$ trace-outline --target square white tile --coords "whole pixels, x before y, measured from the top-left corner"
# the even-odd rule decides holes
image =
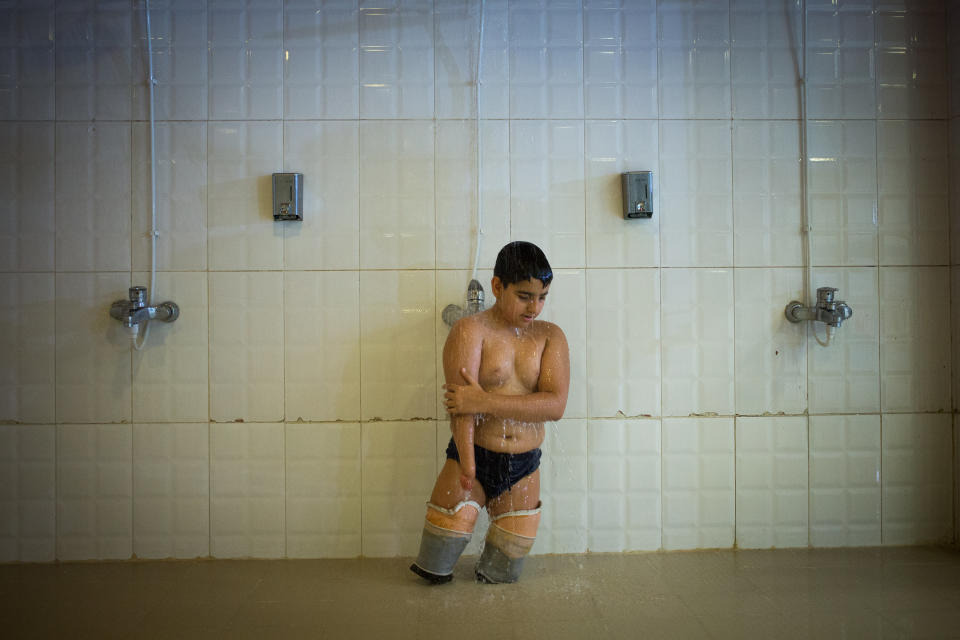
[[[509,7],[510,57],[509,62],[510,118],[515,119],[549,118],[554,119],[583,117],[583,24],[581,7],[572,5],[552,6],[528,3],[511,3]]]
[[[617,121],[590,121],[586,123],[586,258],[588,267],[652,267],[660,264],[660,217],[662,213],[659,194],[659,128],[656,120],[621,120]],[[648,219],[625,219],[621,194],[621,174],[628,171],[652,171],[653,217]]]
[[[947,542],[952,538],[952,503],[951,452],[952,426],[950,416],[937,414],[884,414],[882,418],[882,489],[883,493],[882,524],[882,541],[884,545],[898,545]]]
[[[554,270],[554,278],[551,284],[550,293],[539,319],[552,322],[560,327],[566,336],[570,357],[570,384],[564,418],[586,417],[588,409],[587,402],[588,395],[587,354],[586,271],[580,270]]]
[[[877,88],[877,111],[880,118],[938,119],[947,117],[949,96],[946,18],[947,3],[895,5],[888,7],[879,6],[875,16],[877,35],[876,64]]]
[[[164,301],[172,301],[178,305],[181,315],[172,323],[154,321],[150,323],[150,331],[141,350],[133,352],[133,420],[137,422],[157,421],[168,422],[206,422],[209,418],[209,398],[208,371],[209,357],[208,302],[208,276],[205,272],[167,273],[157,273],[156,290],[152,294],[152,303],[156,305]],[[134,282],[149,286],[150,278],[149,273],[134,273]]]
[[[437,423],[433,420],[403,422],[366,422],[362,424],[362,555],[371,557],[414,556],[417,551],[424,520],[425,506],[438,473],[435,449],[436,443]]]
[[[665,418],[661,421],[662,463],[662,486],[663,515],[662,546],[664,550],[728,547],[734,545],[736,489],[735,480],[734,418]]]
[[[810,416],[810,544],[815,547],[878,546],[881,541],[881,419],[879,415],[848,415],[844,416]]]
[[[178,122],[174,123],[157,123],[155,127],[156,152],[156,225],[159,233],[156,243],[156,265],[159,270],[205,270],[207,265],[207,124],[203,122]],[[147,271],[151,264],[152,248],[150,239],[152,220],[150,161],[151,157],[149,124],[136,123],[133,127],[133,268]]]
[[[778,121],[741,121],[733,122],[733,204],[734,260],[737,267],[784,266],[803,266],[803,255],[800,146],[801,129],[796,122]]]
[[[733,414],[735,404],[735,355],[733,270],[711,269],[663,269],[661,273],[661,298],[662,416],[684,416],[694,413]]]
[[[870,266],[878,263],[877,235],[878,231],[877,192],[877,158],[875,122],[866,120],[853,121],[825,120],[810,123],[808,129],[808,171],[811,248],[811,260],[814,265]]]
[[[205,120],[208,116],[208,8],[204,2],[152,4],[150,8],[154,75],[157,82],[154,92],[156,120]],[[145,20],[138,15],[134,20],[133,76],[132,81],[134,118],[146,121],[149,117],[149,72]]]
[[[477,57],[481,20],[480,9],[482,4],[461,0],[451,0],[434,6],[434,68],[436,117],[441,118],[474,118],[476,114],[476,91]],[[485,10],[483,17],[484,33],[489,23],[489,10]]]
[[[360,352],[361,416],[363,420],[391,420],[436,417],[436,389],[439,385],[435,347],[436,284],[434,271],[361,271],[360,276]]]
[[[396,5],[383,7],[359,7],[359,112],[361,118],[431,118],[434,114],[434,13],[425,7],[401,3]]]
[[[210,306],[210,417],[216,421],[279,421],[283,418],[284,396],[283,274],[279,272],[220,272],[209,274]]]
[[[511,238],[531,241],[542,248],[554,268],[582,268],[585,264],[584,231],[585,227],[584,142],[584,122],[569,120],[512,120],[510,131],[510,184]]]
[[[0,518],[4,522],[3,531],[0,535],[0,558],[4,562],[50,562],[56,558],[56,430],[54,425],[1,425],[0,430],[0,475],[3,479],[0,491]]]
[[[842,324],[826,347],[817,341],[826,342],[826,333],[824,323],[810,323],[807,343],[808,373],[807,377],[809,410],[811,414],[836,413],[875,413],[880,411],[880,325],[878,268],[814,268],[812,289],[828,286],[838,289],[835,299],[846,301],[853,310],[853,316]]]
[[[949,263],[949,192],[948,129],[945,121],[877,121],[878,147],[880,265],[940,265]]]
[[[210,555],[217,558],[238,558],[243,557],[276,558],[285,557],[285,512],[284,425],[279,423],[242,424],[232,423],[222,424],[212,423],[210,429]]]
[[[56,277],[56,374],[56,417],[58,422],[125,422],[131,420],[131,338],[126,328],[109,316],[107,304],[119,299],[128,299],[130,273],[59,273]]]
[[[960,54],[960,47],[958,47],[957,28],[960,23],[960,15],[953,6],[948,6],[946,19],[947,29],[947,51],[949,76],[949,96],[948,107],[950,116],[955,117],[960,114],[960,65],[956,64]]]
[[[208,11],[209,39],[209,119],[236,120],[274,120],[282,117],[284,48],[283,41],[283,12],[277,7],[222,5],[210,7]]]
[[[740,0],[731,5],[731,69],[733,114],[735,118],[775,118],[798,119],[800,110],[800,89],[798,64],[796,59],[801,28],[798,9],[788,4],[770,3],[763,0]]]
[[[510,240],[510,173],[509,122],[485,120],[480,123],[480,165],[478,170],[476,121],[439,121],[437,125],[436,150],[436,246],[438,268],[472,269],[477,253],[477,227],[481,228],[479,268],[493,268],[498,251]],[[477,179],[479,173],[482,181],[480,199],[477,193]],[[478,205],[483,208],[478,219]]]
[[[535,554],[558,553],[585,553],[589,546],[588,524],[589,519],[588,421],[583,419],[564,419],[547,425],[546,438],[542,447],[540,472],[542,512],[536,542],[531,552]]]
[[[55,44],[56,76],[55,91],[57,120],[129,120],[131,116],[132,48],[133,6],[125,3],[104,4],[94,7],[84,3],[62,3],[57,8],[52,37]]]
[[[881,383],[881,405],[883,411],[945,411],[951,409],[950,392],[951,353],[945,347],[951,339],[949,267],[881,267],[880,272],[880,302],[882,331],[880,345]]]
[[[133,550],[138,558],[191,558],[208,556],[210,551],[210,483],[209,424],[204,423],[158,423],[133,425]]]
[[[358,420],[360,416],[360,334],[359,273],[355,271],[338,272],[288,272],[284,274],[284,370],[285,414],[288,421],[321,421]]]
[[[485,2],[485,15],[482,71],[481,75],[480,110],[483,118],[509,119],[510,115],[510,22],[509,18],[510,6],[508,2]],[[443,99],[438,95],[438,115],[442,113]]]
[[[132,432],[130,424],[58,424],[57,430],[57,560],[109,560],[130,559],[132,552],[132,497],[133,493],[132,472]]]
[[[737,546],[741,548],[767,548],[806,547],[808,543],[808,447],[807,418],[803,416],[791,417],[736,417],[736,480],[737,492],[736,525]]]
[[[592,420],[588,422],[589,482],[589,532],[588,549],[593,552],[619,552],[635,550],[658,550],[661,545],[661,473],[660,420]]]
[[[954,501],[954,542],[956,542],[960,528],[960,498],[960,480],[958,480],[955,472]],[[954,438],[953,436],[954,445],[953,460],[954,470],[960,468],[960,418],[954,416],[953,424]]]
[[[960,268],[950,267],[951,289],[951,346],[952,408],[956,409],[960,403]]]
[[[824,3],[809,8],[807,18],[807,50],[806,54],[808,114],[812,118],[872,118],[876,115],[875,16],[871,2],[853,2],[840,7],[834,4]]]
[[[364,269],[417,269],[434,268],[436,263],[435,178],[434,123],[427,121],[362,121],[359,130],[359,166],[360,266]]]
[[[55,274],[31,273],[1,273],[0,278],[0,324],[5,328],[0,334],[0,351],[7,354],[0,366],[0,420],[30,423],[53,423],[55,415],[55,316],[48,311],[55,307]]]
[[[951,254],[950,261],[952,265],[960,264],[960,165],[953,150],[960,148],[960,119],[955,117],[949,121],[949,160],[948,164],[949,174],[949,209],[951,237]],[[960,102],[960,93],[958,93],[958,102]]]
[[[283,129],[281,121],[271,122],[212,122],[208,124],[207,158],[208,244],[208,265],[211,270],[279,269],[283,264],[283,233],[272,217],[272,189],[271,174],[282,166]]]
[[[3,175],[4,197],[0,204],[0,271],[52,271],[55,266],[56,228],[55,205],[55,126],[53,122],[38,123],[0,123],[0,146],[9,151],[0,160],[0,171]]]
[[[129,270],[131,265],[130,233],[131,229],[131,173],[128,169],[131,159],[131,136],[129,123],[113,122],[81,123],[59,122],[56,127],[55,197],[56,201],[56,267],[58,271]]]
[[[303,220],[274,223],[283,229],[283,252],[284,264],[287,269],[357,269],[359,265],[360,224],[359,219],[359,127],[357,122],[289,122],[284,123],[284,171],[303,173]]]
[[[284,10],[284,118],[357,118],[359,114],[359,15],[356,2],[337,3],[311,2],[287,3]]]
[[[583,10],[583,60],[584,110],[587,118],[654,118],[658,115],[657,40],[656,4],[654,0],[643,0],[638,2],[601,4],[587,3]]]
[[[807,327],[805,323],[794,324],[785,319],[784,310],[787,301],[803,299],[803,274],[800,269],[788,268],[770,269],[735,269],[735,295],[735,368],[736,414],[757,415],[771,413],[800,414],[807,410]]]
[[[730,126],[728,122],[671,121],[661,120],[660,125],[660,206],[662,211],[670,211],[661,219],[661,265],[668,267],[724,267],[733,265],[732,167]]]
[[[660,272],[655,269],[632,269],[628,270],[592,269],[586,271],[588,344],[587,351],[588,416],[593,417],[660,415]]]
[[[292,558],[343,557],[355,557],[361,554],[361,425],[356,423],[318,424],[286,423],[286,539],[287,556]]]
[[[729,118],[731,113],[730,24],[729,8],[721,3],[694,4],[684,3],[658,6],[659,50],[659,78],[660,116],[666,118]]]
[[[56,13],[52,2],[45,7],[39,7],[34,3],[23,2],[10,6],[7,10],[9,29],[5,38],[6,59],[3,64],[5,78],[4,83],[4,94],[0,102],[0,120],[53,120],[55,116],[55,46],[50,34],[55,31]]]

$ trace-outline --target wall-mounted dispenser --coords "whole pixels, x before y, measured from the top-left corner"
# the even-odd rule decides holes
[[[272,178],[273,206],[273,220],[290,220],[303,221],[303,173],[273,173]]]
[[[649,218],[653,217],[652,175],[652,171],[633,171],[621,173],[621,180],[624,219]]]

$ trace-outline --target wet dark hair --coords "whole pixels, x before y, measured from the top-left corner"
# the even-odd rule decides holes
[[[532,279],[540,280],[544,286],[549,285],[553,277],[552,269],[544,253],[539,247],[532,243],[524,241],[514,241],[504,246],[498,254],[494,269],[494,276],[499,278],[504,286]]]

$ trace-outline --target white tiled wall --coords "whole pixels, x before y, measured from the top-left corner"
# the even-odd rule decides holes
[[[734,418],[663,418],[662,423],[662,548],[667,550],[697,548],[730,547],[735,541],[735,450]]]
[[[737,545],[744,548],[801,547],[808,545],[808,426],[806,416],[790,417],[737,417],[736,422],[736,511]]]
[[[133,474],[134,552],[138,558],[188,558],[208,555],[210,551],[210,440],[208,423],[138,423],[133,426]]]
[[[847,415],[843,416],[811,416],[809,420],[810,460],[809,471],[810,493],[810,543],[814,546],[836,547],[841,546],[867,546],[881,544],[881,419],[879,415]]]
[[[951,539],[951,510],[952,494],[950,460],[952,433],[949,415],[933,414],[885,414],[882,418],[883,435],[882,462],[882,538],[884,544],[906,544],[914,542],[945,542]]]
[[[486,0],[479,128],[475,120],[479,1],[152,0],[156,88],[157,300],[175,300],[182,312],[175,325],[154,324],[144,350],[132,351],[127,333],[106,311],[133,284],[149,284],[151,200],[148,59],[142,0],[8,0],[0,8],[0,262],[0,561],[183,557],[331,557],[413,555],[448,432],[441,405],[442,307],[462,301],[474,260],[479,187],[483,219],[478,278],[487,285],[498,248],[511,239],[533,240],[545,249],[556,271],[544,317],[564,327],[570,347],[572,383],[564,420],[549,425],[542,469],[543,520],[534,553],[740,547],[906,544],[947,539],[960,529],[960,440],[950,415],[960,399],[960,125],[960,12],[947,0],[808,2],[808,172],[812,273],[804,272],[801,104],[795,61],[801,22],[795,4],[740,0],[697,2],[574,0]],[[824,328],[787,323],[783,306],[819,286],[834,286],[855,311],[826,348]],[[303,172],[305,221],[274,223],[270,214],[271,172]],[[619,174],[652,169],[654,218],[626,222],[621,213]],[[482,519],[470,551],[479,550],[486,520]]]

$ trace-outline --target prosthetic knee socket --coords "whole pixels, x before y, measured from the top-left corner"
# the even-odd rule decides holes
[[[479,513],[480,505],[473,501],[462,501],[450,510],[429,502],[418,556],[415,562],[409,569],[433,583],[442,583],[451,580],[453,568],[470,539]]]
[[[476,569],[477,579],[489,583],[512,583],[517,581],[522,571],[524,560],[534,542],[540,518],[541,509],[539,503],[536,509],[504,513],[492,519],[487,535],[484,548]]]

